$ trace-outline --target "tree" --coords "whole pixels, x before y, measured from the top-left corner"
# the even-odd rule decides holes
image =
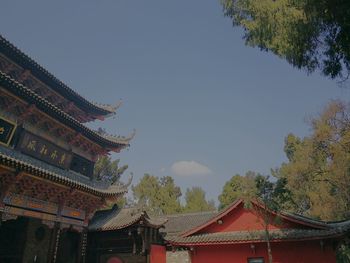
[[[95,164],[94,171],[94,177],[96,180],[109,181],[113,184],[117,182],[120,178],[121,175],[125,172],[128,167],[128,165],[124,165],[120,167],[119,168],[119,164],[120,160],[119,159],[112,161],[110,157],[108,156],[100,156]]]
[[[261,175],[257,175],[255,179],[256,187],[257,189],[256,193],[256,197],[252,200],[248,200],[251,204],[251,208],[262,218],[263,222],[264,231],[266,244],[267,244],[267,251],[268,255],[269,263],[273,263],[273,258],[270,239],[270,234],[269,229],[271,224],[277,224],[278,216],[275,217],[271,215],[271,211],[278,215],[281,209],[280,202],[281,200],[280,195],[282,194],[281,189],[281,185],[278,183],[274,183],[269,180],[269,178]],[[251,203],[256,199],[261,205],[261,206]]]
[[[257,190],[256,186],[255,179],[258,174],[253,172],[249,171],[243,176],[237,174],[232,177],[228,182],[226,182],[221,193],[218,198],[220,202],[219,209],[222,209],[229,205],[236,200],[240,198],[245,198],[250,199],[257,195]]]
[[[264,176],[258,173],[249,171],[244,176],[236,175],[231,178],[225,185],[222,193],[219,197],[220,203],[220,208],[223,208],[237,199],[243,199],[246,206],[257,214],[261,218],[264,229],[264,234],[267,247],[267,251],[269,259],[269,263],[273,262],[272,250],[271,248],[269,228],[271,224],[277,224],[276,220],[278,217],[271,217],[271,211],[278,214],[282,207],[281,204],[289,200],[289,193],[285,188],[286,182],[282,179],[272,182],[268,176]]]
[[[160,178],[160,184],[161,188],[159,194],[161,195],[159,195],[161,202],[160,206],[164,214],[171,214],[178,213],[182,211],[182,208],[179,199],[182,195],[180,187],[176,186],[173,178],[169,176],[165,176],[165,177]]]
[[[135,186],[132,186],[133,195],[136,202],[140,205],[144,206],[146,210],[151,211],[149,210],[153,210],[157,207],[159,207],[159,203],[156,201],[158,200],[157,196],[160,190],[160,186],[158,178],[154,176],[147,174],[145,174],[141,179],[139,183]]]
[[[325,220],[336,220],[348,218],[350,209],[350,105],[340,101],[331,101],[318,117],[311,119],[311,134],[301,139],[292,134],[288,135],[285,140],[285,150],[288,160],[288,162],[282,164],[280,168],[275,170],[274,175],[286,181],[286,188],[290,191],[293,201],[290,208],[292,211]]]
[[[302,68],[310,72],[320,69],[324,75],[333,78],[347,79],[350,73],[350,2],[346,0],[240,0],[221,0],[225,15],[231,18],[234,26],[241,26],[244,30],[244,38],[247,45],[260,48],[261,50],[270,51],[282,58],[286,59],[290,64],[298,68]]]
[[[179,199],[181,195],[181,189],[177,186],[176,186],[172,177],[167,176],[160,178],[149,174],[145,174],[138,184],[132,187],[133,194],[135,199],[138,204],[143,206],[149,212],[155,214],[170,214],[177,213],[181,212],[181,205]]]
[[[183,210],[185,212],[195,212],[208,211],[212,211],[216,209],[215,204],[213,200],[209,201],[206,200],[205,196],[205,192],[202,188],[198,187],[192,187],[191,189],[187,189],[186,191],[185,198],[186,204]]]

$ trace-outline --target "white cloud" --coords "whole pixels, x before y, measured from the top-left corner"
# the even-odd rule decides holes
[[[206,166],[195,161],[177,161],[179,162],[175,162],[171,167],[171,170],[175,175],[182,176],[204,175],[207,175],[213,172]]]

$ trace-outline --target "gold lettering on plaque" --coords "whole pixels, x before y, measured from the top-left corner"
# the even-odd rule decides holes
[[[54,160],[58,157],[57,150],[55,150],[51,153],[50,157],[53,161]]]
[[[64,164],[66,158],[66,154],[64,152],[61,157],[59,162],[60,164]]]
[[[36,145],[37,142],[35,140],[31,140],[31,142],[30,140],[27,146],[27,148],[33,151],[36,151],[36,147],[35,149]]]
[[[48,150],[46,146],[44,145],[42,145],[40,152],[41,155],[47,155],[47,150]]]

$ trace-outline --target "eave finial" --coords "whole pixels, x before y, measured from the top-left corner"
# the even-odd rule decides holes
[[[120,108],[123,103],[122,99],[119,100],[119,101],[115,103],[116,104],[112,106],[112,107],[115,113],[119,108]]]
[[[128,177],[128,181],[125,183],[122,182],[118,180],[116,182],[112,183],[110,187],[117,186],[122,186],[124,188],[128,188],[131,184],[133,179],[133,175],[131,172],[129,179]]]
[[[129,142],[134,138],[136,134],[136,130],[134,128],[133,131],[129,136],[122,136],[112,135],[105,133],[101,134],[104,138],[111,141],[125,146],[129,146]]]
[[[94,102],[94,105],[110,112],[110,113],[104,116],[105,117],[109,117],[115,115],[116,115],[116,111],[120,108],[123,103],[123,100],[121,99],[114,104],[103,104]]]
[[[133,175],[132,172],[128,180],[128,182],[124,185],[128,188],[130,186],[133,180]]]
[[[126,139],[129,141],[130,141],[135,137],[136,133],[136,129],[134,128],[132,132]]]

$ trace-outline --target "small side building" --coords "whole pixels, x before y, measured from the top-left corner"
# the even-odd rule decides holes
[[[157,254],[159,249],[163,252],[162,239],[159,233],[159,229],[164,226],[167,219],[163,218],[151,218],[146,212],[139,208],[125,208],[119,209],[116,205],[112,209],[96,212],[89,225],[88,244],[88,262],[95,263],[149,263],[151,255],[153,249]]]
[[[268,263],[267,237],[269,238],[274,263],[336,263],[336,249],[340,241],[350,229],[350,221],[336,222],[324,222],[289,213],[276,213],[267,210],[259,202],[253,202],[249,209],[242,200],[238,200],[222,212],[216,213],[203,213],[178,215],[168,217],[168,221],[165,225],[165,241],[167,245],[166,263],[241,263]],[[269,225],[265,224],[263,218],[269,218]]]

